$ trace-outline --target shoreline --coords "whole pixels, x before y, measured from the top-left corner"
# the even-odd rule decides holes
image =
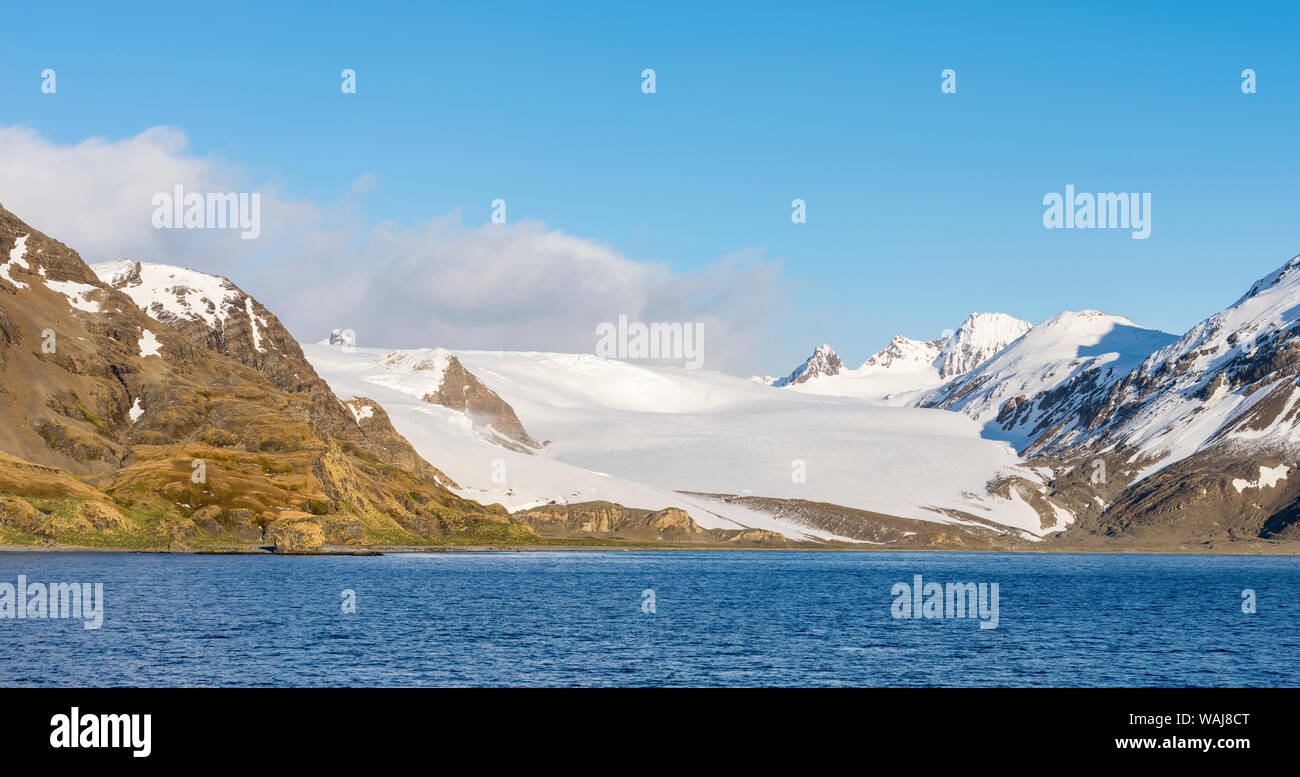
[[[461,553],[488,554],[559,552],[565,553],[592,552],[794,552],[907,553],[1012,554],[1022,555],[1118,555],[1237,556],[1300,556],[1300,542],[1275,543],[1261,542],[1230,542],[1206,548],[1179,546],[1098,547],[1062,544],[1048,547],[1000,548],[897,548],[874,545],[864,547],[844,546],[820,547],[696,546],[641,544],[614,545],[467,545],[411,546],[327,546],[317,552],[275,554],[269,546],[251,546],[226,548],[146,549],[62,545],[50,546],[18,545],[0,545],[0,554],[67,553],[245,556],[375,557],[385,555]]]

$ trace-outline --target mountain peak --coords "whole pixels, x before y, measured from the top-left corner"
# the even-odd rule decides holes
[[[1296,271],[1300,266],[1300,255],[1294,257],[1281,267],[1255,282],[1249,291],[1234,303],[1234,307],[1262,292],[1277,285],[1289,276],[1292,280],[1288,282],[1293,284],[1300,275]]]
[[[210,329],[221,329],[232,316],[247,316],[256,329],[255,314],[249,312],[248,296],[227,278],[177,266],[121,259],[89,266],[102,282],[125,293],[152,318],[166,324],[179,320],[200,322]]]
[[[958,376],[971,371],[1031,329],[1031,323],[1001,313],[971,313],[953,335],[946,340],[934,363],[942,378],[946,379]]]
[[[1177,340],[1177,336],[1137,326],[1130,319],[1093,310],[1063,312],[1034,327],[968,373],[954,379],[923,397],[917,405],[959,411],[984,424],[985,436],[1005,440],[1022,450],[1033,440],[1034,433],[1056,425],[1084,407],[1105,405],[1104,398],[1113,386],[1151,354]]]
[[[356,348],[356,336],[352,329],[333,329],[329,337],[326,342],[330,345],[346,348]]]
[[[907,364],[924,365],[931,364],[938,356],[944,343],[942,339],[930,341],[915,340],[899,334],[894,336],[888,346],[867,359],[861,368],[888,368],[896,365]]]
[[[1073,328],[1078,327],[1093,327],[1107,324],[1133,327],[1137,326],[1132,320],[1126,317],[1106,313],[1102,311],[1089,309],[1078,311],[1064,311],[1038,325],[1035,329],[1040,330]]]
[[[818,377],[838,375],[844,369],[844,365],[838,356],[828,344],[824,343],[816,348],[811,356],[799,367],[787,376],[773,382],[772,385],[779,387],[796,384],[801,384]]]

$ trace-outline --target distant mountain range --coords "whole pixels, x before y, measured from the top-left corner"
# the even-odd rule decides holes
[[[949,339],[925,342],[899,336],[857,370],[800,370],[779,385],[820,394],[858,397],[883,403],[957,411],[981,423],[985,438],[1011,442],[1029,464],[1042,463],[1054,471],[1048,500],[1071,513],[1082,527],[1101,533],[1134,533],[1149,537],[1297,537],[1300,486],[1293,485],[1300,435],[1300,260],[1299,256],[1255,283],[1240,300],[1179,336],[1141,327],[1126,318],[1095,311],[1065,312],[1034,327],[1005,315],[974,315]],[[817,363],[839,362],[828,345],[817,350]]]
[[[1240,299],[1179,338],[1097,311],[1065,312],[1036,326],[1001,313],[972,314],[948,337],[925,341],[900,336],[852,370],[824,343],[786,377],[749,379],[572,354],[370,348],[342,328],[315,345],[298,343],[264,305],[225,278],[168,265],[122,260],[89,267],[71,250],[0,209],[0,450],[0,544],[105,545],[119,547],[230,548],[272,546],[289,553],[346,545],[540,542],[557,539],[731,545],[867,545],[920,548],[1268,547],[1300,538],[1300,487],[1294,474],[1300,447],[1300,257],[1260,279]]]
[[[940,386],[946,381],[970,372],[1032,328],[1031,324],[1001,313],[972,313],[952,335],[932,341],[913,340],[897,334],[887,347],[869,358],[856,370],[847,369],[837,354],[826,344],[819,345],[811,357],[786,377],[774,381],[754,380],[778,387],[795,387],[809,393],[847,396],[884,401],[894,398],[891,404],[907,403],[911,394]]]

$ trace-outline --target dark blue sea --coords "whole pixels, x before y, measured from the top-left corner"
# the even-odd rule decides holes
[[[296,557],[138,554],[0,553],[0,581],[103,583],[103,626],[86,630],[84,620],[0,618],[0,686],[1020,686],[1300,686],[1300,557],[784,552],[597,552],[395,554],[377,557]],[[997,625],[979,617],[900,618],[895,584],[913,585],[916,574],[927,583],[998,583]],[[1243,612],[1243,590],[1253,591],[1254,613]]]

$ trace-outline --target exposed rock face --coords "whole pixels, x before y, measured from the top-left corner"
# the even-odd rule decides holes
[[[1286,455],[1270,458],[1257,451],[1228,456],[1222,451],[1208,451],[1180,461],[1146,478],[1124,492],[1114,505],[1089,525],[1088,529],[1101,534],[1129,534],[1199,540],[1291,537],[1296,533],[1300,504],[1300,475],[1293,456]]]
[[[683,509],[671,508],[656,511],[632,508],[605,501],[595,501],[564,505],[548,505],[514,513],[510,519],[531,526],[543,537],[586,537],[638,541],[667,541],[701,543],[723,542],[744,545],[785,546],[790,543],[783,535],[770,531],[754,529],[726,530],[719,529],[707,530],[700,527]]]
[[[512,407],[465,368],[454,354],[442,347],[404,351],[393,351],[374,360],[386,373],[367,378],[372,382],[389,387],[465,414],[479,434],[491,442],[522,453],[535,453],[544,447],[528,435]]]
[[[184,334],[192,346],[200,345],[235,360],[263,374],[277,389],[304,396],[313,404],[310,421],[320,434],[364,447],[364,441],[350,417],[306,359],[300,347],[274,314],[228,279],[174,266],[120,260],[91,267],[103,282],[123,292],[151,318],[171,330]]]
[[[266,539],[274,544],[274,552],[278,554],[291,554],[312,553],[321,551],[325,543],[325,533],[321,526],[308,515],[299,513],[286,513],[283,517],[269,524],[266,530]]]
[[[515,513],[512,518],[533,527],[544,537],[595,537],[637,540],[685,540],[705,538],[707,534],[683,510],[672,508],[656,511],[631,508],[609,502],[598,501],[566,505],[549,505]]]
[[[836,353],[832,350],[828,344],[822,344],[816,348],[813,354],[801,365],[786,377],[774,381],[771,385],[779,387],[804,383],[817,377],[837,375],[844,370],[844,365]]]
[[[208,505],[193,512],[190,517],[197,529],[215,537],[254,542],[263,540],[263,526],[256,518],[252,510],[244,509],[223,509],[216,505]]]
[[[739,545],[766,546],[771,546],[775,547],[789,545],[788,540],[781,534],[773,531],[749,528],[733,532],[721,532],[715,529],[712,533],[722,535],[725,541]]]
[[[544,447],[528,435],[511,406],[475,376],[463,367],[455,355],[449,355],[439,391],[423,396],[424,401],[465,412],[475,426],[490,430],[499,443],[506,447],[525,453],[534,453]]]
[[[113,469],[124,452],[113,431],[125,418],[123,399],[131,394],[141,369],[134,358],[140,331],[114,311],[114,301],[98,288],[98,280],[66,246],[35,232],[0,207],[0,303],[4,309],[4,335],[0,341],[0,449],[28,461],[59,468],[83,476]],[[107,340],[102,350],[96,341]]]
[[[26,500],[15,497],[0,497],[0,526],[42,538],[81,537],[108,533],[129,532],[132,528],[129,522],[116,507],[103,501],[83,500],[51,507],[44,510],[38,508]]]
[[[424,460],[404,437],[395,430],[386,411],[371,399],[363,397],[351,397],[343,402],[351,412],[372,450],[386,462],[409,472],[413,472],[432,479],[446,488],[460,488],[451,478]]]
[[[326,543],[334,545],[356,545],[365,544],[365,535],[364,528],[358,519],[349,515],[328,515],[315,518],[324,533]]]
[[[42,515],[39,511],[24,499],[0,497],[0,525],[22,531],[31,532]]]

